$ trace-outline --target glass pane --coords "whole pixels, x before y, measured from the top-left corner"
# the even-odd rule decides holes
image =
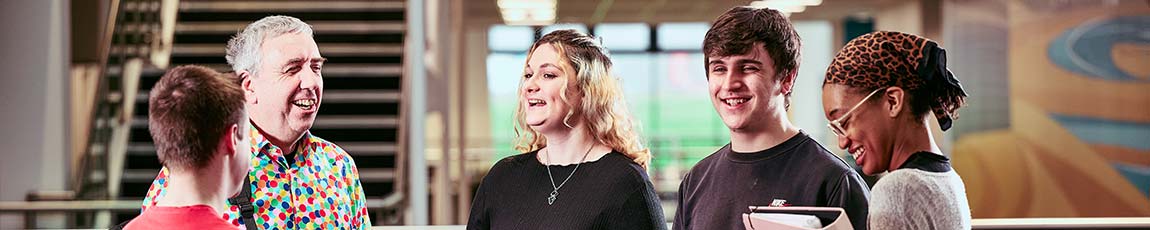
[[[660,24],[657,28],[658,37],[656,38],[658,43],[659,49],[672,51],[676,50],[687,51],[698,51],[702,49],[703,40],[707,30],[709,29],[709,24],[704,22],[696,23],[666,23]]]
[[[663,52],[658,54],[655,70],[651,73],[657,78],[659,104],[655,110],[658,115],[649,122],[656,124],[657,128],[654,144],[664,155],[653,163],[656,167],[667,167],[664,171],[672,175],[665,175],[667,180],[675,179],[700,160],[726,143],[728,132],[716,113],[710,100],[703,62],[703,54],[696,52]]]
[[[646,24],[640,23],[610,23],[606,24],[601,24],[595,27],[596,36],[600,37],[602,44],[612,51],[646,51],[650,45],[650,29]]]
[[[488,41],[490,50],[494,52],[526,52],[530,47],[534,40],[534,33],[531,27],[527,26],[518,26],[496,25],[490,28],[488,32]]]
[[[584,33],[588,33],[587,25],[580,24],[566,23],[564,24],[555,24],[546,26],[541,30],[541,34],[546,35],[546,34],[556,30],[573,29],[580,32]]]
[[[497,53],[489,54],[487,58],[487,86],[489,98],[488,105],[490,116],[492,146],[496,155],[491,159],[497,160],[515,153],[512,149],[512,141],[514,137],[513,122],[513,115],[517,100],[517,91],[519,83],[519,78],[523,72],[522,63],[526,60],[526,52],[517,54]]]
[[[833,46],[834,40],[833,25],[828,21],[796,21],[792,23],[802,40],[802,46],[800,52],[802,57],[797,76],[793,87],[789,112],[793,123],[813,138],[823,143],[837,143],[837,139],[827,127],[828,122],[824,115],[822,104],[822,86],[826,71],[837,51]],[[838,148],[829,148],[833,151],[838,151]]]

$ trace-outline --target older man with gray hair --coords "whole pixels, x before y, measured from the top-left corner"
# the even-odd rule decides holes
[[[250,24],[230,40],[227,46],[226,59],[240,79],[252,128],[249,132],[252,146],[251,169],[247,178],[248,184],[240,195],[229,200],[228,212],[223,215],[233,224],[251,229],[367,229],[371,225],[355,162],[345,151],[333,143],[312,135],[309,131],[313,124],[323,95],[323,80],[320,72],[325,60],[320,53],[310,25],[296,18],[287,16],[269,16]],[[154,181],[144,201],[144,209],[155,205],[157,198],[164,196],[169,173],[165,167]]]

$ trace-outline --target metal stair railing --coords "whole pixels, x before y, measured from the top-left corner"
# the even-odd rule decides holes
[[[92,113],[85,119],[89,124],[86,130],[87,142],[76,164],[70,187],[73,191],[75,200],[107,200],[117,197],[130,134],[132,117],[138,92],[141,72],[146,68],[167,68],[172,46],[178,0],[111,0],[108,17],[101,39],[99,71],[92,80],[90,75],[80,84],[86,83],[82,92],[92,97],[80,99],[87,104],[78,106]],[[110,225],[111,213],[106,210],[91,212],[77,212],[71,223],[76,227],[102,227]]]

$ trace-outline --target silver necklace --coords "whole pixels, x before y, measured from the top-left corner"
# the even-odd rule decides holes
[[[553,204],[559,194],[558,190],[564,185],[568,182],[586,158],[591,150],[593,149],[594,145],[592,145],[587,151],[579,162],[565,180],[563,180],[557,187],[556,185],[551,172],[549,163],[546,166],[549,177],[553,190],[549,195],[547,199],[549,205]],[[549,148],[546,154],[550,162],[551,159],[549,153],[550,153]]]

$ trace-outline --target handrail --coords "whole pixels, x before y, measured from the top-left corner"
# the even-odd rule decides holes
[[[1108,229],[1131,228],[1146,229],[1150,228],[1150,217],[1105,217],[1097,218],[1094,217],[1090,218],[990,218],[972,219],[972,229]]]
[[[11,212],[23,213],[34,212],[67,211],[124,211],[139,210],[143,201],[135,200],[79,200],[77,201],[0,201],[0,213]]]
[[[166,68],[170,59],[178,6],[178,0],[110,0],[104,21],[97,49],[99,57],[94,76],[86,77],[82,74],[88,71],[76,71],[76,77],[83,86],[76,88],[77,93],[86,97],[74,99],[79,102],[74,105],[79,113],[85,113],[86,117],[74,117],[79,134],[73,137],[84,139],[72,140],[76,145],[83,141],[82,151],[75,151],[74,172],[71,176],[69,189],[73,190],[75,195],[73,199],[86,201],[112,199],[118,196],[122,171],[136,103],[136,96],[143,70],[150,68]],[[70,225],[81,226],[105,226],[112,217],[108,209],[101,209],[91,213],[77,213]]]
[[[78,200],[74,201],[0,201],[0,213],[20,213],[43,212],[74,211],[130,211],[139,210],[142,205],[142,200]],[[366,199],[366,205],[369,210],[376,210],[389,208],[395,205],[401,197],[391,197],[382,199]]]
[[[1073,217],[1071,218],[978,218],[972,220],[972,229],[1107,229],[1138,228],[1143,229],[1150,228],[1150,217]],[[131,211],[141,209],[142,200],[85,200],[83,201],[0,201],[0,213],[25,213],[71,211]],[[399,197],[390,197],[383,199],[368,199],[366,203],[369,210],[378,210],[394,206]]]
[[[1117,229],[1130,228],[1145,229],[1150,228],[1150,217],[1072,217],[1070,218],[977,218],[972,220],[972,229]],[[128,211],[139,210],[141,206],[141,200],[87,200],[85,201],[0,201],[0,213],[21,213],[75,211]],[[396,198],[388,199],[370,199],[366,202],[369,210],[378,210],[394,205]],[[400,227],[384,229],[416,229]],[[455,229],[448,226],[440,226],[446,229]],[[456,226],[461,230],[463,226]]]
[[[86,110],[90,113],[85,119],[88,123],[87,128],[79,131],[87,133],[81,136],[87,139],[84,146],[85,150],[78,152],[80,153],[79,162],[74,164],[79,167],[73,173],[71,184],[71,188],[75,190],[81,190],[88,176],[87,171],[88,163],[91,152],[90,147],[97,141],[93,131],[98,128],[96,119],[101,111],[97,108],[101,100],[105,100],[107,80],[105,77],[107,73],[107,65],[109,58],[113,39],[116,29],[116,24],[121,8],[120,0],[110,0],[107,17],[104,23],[103,31],[100,36],[97,51],[99,59],[98,66],[96,72],[96,79],[92,82],[89,89],[93,97],[87,98],[91,103],[84,105],[90,107]]]
[[[146,68],[166,68],[170,59],[179,0],[135,0],[131,1],[111,0],[98,47],[99,63],[96,78],[86,83],[88,88],[83,90],[90,97],[81,99],[90,101],[81,111],[88,112],[87,117],[77,119],[87,121],[87,127],[79,131],[85,134],[76,136],[86,138],[83,151],[76,152],[83,155],[76,156],[77,161],[70,188],[77,191],[80,199],[105,199],[115,197],[118,192],[118,175],[129,135],[131,121],[136,102],[135,97],[141,71]],[[115,84],[107,75],[113,73],[109,68],[118,68],[119,84]],[[103,186],[93,188],[87,187],[94,178],[108,182]],[[108,175],[91,175],[93,172],[107,172]],[[112,85],[119,85],[119,89],[111,89]],[[112,52],[117,48],[121,52]]]

